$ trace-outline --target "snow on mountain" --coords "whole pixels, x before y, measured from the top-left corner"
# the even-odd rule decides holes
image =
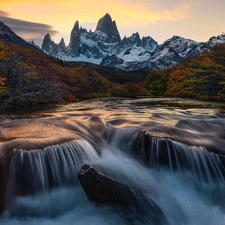
[[[215,46],[217,43],[225,43],[225,35],[223,32],[223,34],[216,37],[214,36],[210,38],[208,42],[211,47]]]
[[[187,58],[207,50],[211,47],[218,43],[225,43],[225,34],[215,37],[210,38],[208,42],[197,42],[193,40],[177,36],[174,36],[160,45],[152,38],[150,36],[141,38],[139,33],[134,33],[129,37],[125,37],[121,40],[119,32],[116,25],[116,22],[111,20],[111,15],[107,14],[99,20],[94,32],[90,31],[89,32],[85,29],[79,26],[79,22],[76,21],[72,30],[71,33],[69,46],[66,46],[64,40],[62,39],[59,44],[53,42],[49,34],[45,35],[42,45],[42,50],[48,54],[66,61],[79,61],[90,62],[106,66],[110,66],[128,70],[135,70],[145,68],[156,70],[163,68],[167,68],[179,64],[183,58]]]
[[[121,58],[122,59],[126,62],[139,61],[146,61],[150,59],[151,55],[151,53],[142,47],[140,47],[135,45],[130,48],[124,51],[117,55],[117,57]]]
[[[196,54],[198,54],[207,49],[207,45],[206,44],[197,42],[190,39],[186,39],[178,36],[173,36],[172,38],[167,40],[160,46],[159,45],[158,51],[161,51],[161,49],[168,48],[175,50],[178,55],[183,58],[186,57],[190,57]]]
[[[150,61],[152,63],[151,65],[155,64],[156,68],[160,69],[165,68],[167,68],[178,64],[181,62],[182,58],[187,58],[200,53],[208,49],[206,43],[197,42],[192,40],[177,36],[173,36],[173,37],[167,40],[162,44],[158,46],[152,55]]]
[[[83,62],[87,62],[96,64],[100,64],[102,61],[102,59],[101,58],[97,59],[88,57],[82,54],[81,54],[77,57],[75,58],[76,60],[75,59],[74,61],[74,57],[70,55],[66,55],[61,52],[60,51],[57,55],[57,58],[59,58],[65,61],[72,61]]]

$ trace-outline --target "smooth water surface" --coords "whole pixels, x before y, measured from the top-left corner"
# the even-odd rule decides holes
[[[0,216],[0,224],[9,225],[42,225],[114,224],[143,224],[156,225],[163,224],[173,225],[177,224],[190,225],[223,225],[225,220],[225,187],[224,183],[225,169],[223,154],[225,154],[225,104],[220,103],[178,99],[152,99],[145,98],[136,100],[124,99],[110,99],[90,100],[43,110],[25,111],[21,110],[0,115],[0,157],[4,157],[9,151],[14,150],[9,169],[10,171],[6,197],[6,211]],[[124,182],[142,191],[147,199],[153,201],[162,212],[166,219],[154,222],[149,214],[121,211],[106,204],[99,205],[89,201],[77,178],[78,173],[82,165],[87,163],[93,165],[106,175],[120,182]]]

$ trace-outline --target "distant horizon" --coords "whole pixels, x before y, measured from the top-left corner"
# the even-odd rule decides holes
[[[129,37],[134,33],[138,32],[140,37],[147,36],[151,37],[160,44],[173,36],[179,36],[199,42],[204,42],[208,41],[210,37],[221,35],[225,30],[225,16],[224,12],[225,5],[225,1],[219,0],[199,0],[197,1],[191,0],[187,2],[183,0],[172,0],[168,3],[163,0],[153,0],[150,2],[147,0],[128,0],[120,1],[116,0],[107,2],[107,4],[102,0],[98,0],[94,2],[88,0],[84,2],[78,1],[64,0],[64,2],[55,1],[51,0],[47,2],[42,0],[37,2],[32,0],[2,0],[0,4],[0,21],[4,22],[9,27],[22,38],[28,41],[33,40],[37,45],[41,45],[44,37],[48,32],[51,36],[51,39],[56,43],[60,42],[62,37],[65,41],[66,45],[68,45],[71,31],[76,20],[78,20],[81,27],[94,31],[98,21],[102,17],[107,13],[111,14],[112,20],[116,21],[117,27],[122,39],[125,36]]]

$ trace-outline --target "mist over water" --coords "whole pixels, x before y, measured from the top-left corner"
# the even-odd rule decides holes
[[[0,129],[2,137],[0,144],[0,158],[13,150],[12,158],[10,164],[10,171],[6,197],[7,209],[0,217],[0,224],[9,225],[58,225],[103,224],[162,225],[223,225],[225,220],[225,167],[223,155],[225,151],[225,104],[176,99],[141,99],[133,100],[121,99],[111,100],[107,99],[81,102],[42,111],[27,112],[19,112],[15,114],[1,115]],[[147,206],[145,201],[140,200],[139,204],[142,205],[143,211],[123,211],[106,204],[97,204],[89,200],[80,184],[77,175],[83,164],[90,164],[101,174],[140,190],[147,201],[152,201],[161,211],[164,218],[155,222],[150,215],[143,213]]]

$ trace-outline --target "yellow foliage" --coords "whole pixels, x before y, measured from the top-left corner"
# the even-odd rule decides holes
[[[6,86],[5,87],[5,82],[7,79],[3,77],[0,76],[0,94],[3,94],[8,92]]]
[[[2,41],[0,41],[0,62],[2,61],[6,61],[10,60],[10,59],[14,54],[14,52],[10,51],[7,50],[6,47],[5,43]]]

